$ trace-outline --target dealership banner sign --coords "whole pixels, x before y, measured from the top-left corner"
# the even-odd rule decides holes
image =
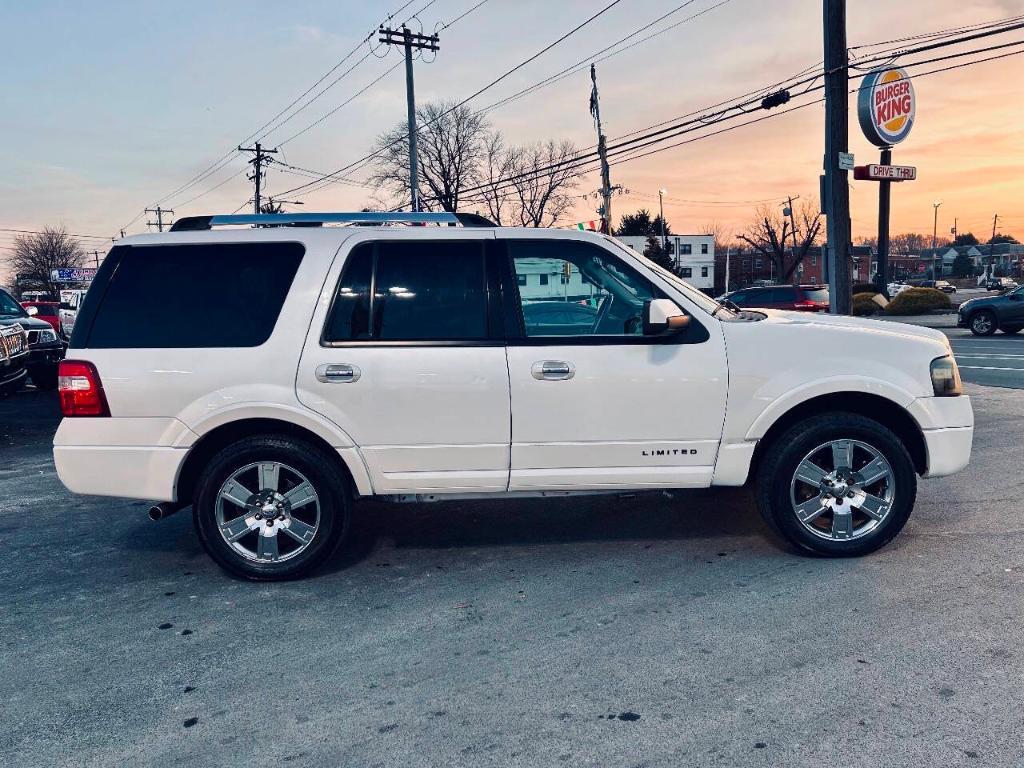
[[[914,124],[916,113],[916,98],[911,78],[905,70],[898,68],[877,69],[866,75],[858,91],[858,115],[861,129],[870,142],[880,147],[890,147],[906,139]]]
[[[61,268],[51,270],[51,281],[61,283],[70,283],[89,282],[93,280],[97,271],[95,268]]]

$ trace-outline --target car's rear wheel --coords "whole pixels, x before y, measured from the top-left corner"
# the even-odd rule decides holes
[[[997,320],[994,314],[988,310],[980,310],[971,317],[970,324],[970,328],[973,334],[979,336],[989,336],[996,332],[997,326]]]
[[[800,549],[828,556],[857,556],[875,551],[893,539],[904,526],[912,510],[916,494],[916,473],[908,452],[897,436],[880,423],[856,414],[841,412],[809,418],[791,427],[768,447],[758,473],[757,494],[760,510],[771,528]]]
[[[347,532],[350,517],[351,495],[349,482],[335,459],[313,445],[287,436],[260,436],[240,440],[217,453],[200,478],[197,497],[193,507],[194,523],[204,548],[221,567],[241,577],[256,580],[279,580],[299,577],[313,570],[332,554]]]

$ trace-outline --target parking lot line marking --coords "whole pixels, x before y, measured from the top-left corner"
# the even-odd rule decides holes
[[[1005,367],[979,366],[959,366],[960,369],[965,370],[978,370],[1001,371],[1005,371],[1024,372],[1023,368]]]
[[[995,354],[960,354],[956,357],[967,359],[967,358],[978,359],[1004,359],[1008,360],[1013,359],[1024,359],[1024,355],[1010,354],[1003,355]]]

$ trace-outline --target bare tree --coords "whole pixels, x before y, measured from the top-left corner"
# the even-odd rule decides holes
[[[475,199],[486,206],[488,217],[499,226],[508,226],[512,212],[512,187],[503,181],[514,175],[514,154],[507,149],[501,134],[496,131],[487,136],[485,140],[480,183],[483,189],[477,191]]]
[[[711,235],[714,239],[716,251],[729,247],[737,249],[742,246],[737,240],[736,236],[730,233],[730,229],[720,222],[713,220],[698,226],[698,234]]]
[[[10,265],[22,290],[26,287],[33,287],[47,292],[52,298],[59,294],[60,286],[51,279],[51,270],[82,267],[85,255],[80,242],[68,234],[63,227],[55,228],[46,226],[42,233],[18,236],[14,242],[13,255],[10,259]]]
[[[574,163],[579,154],[574,144],[568,141],[549,141],[510,149],[512,174],[510,181],[515,210],[514,218],[520,226],[547,227],[557,224],[574,205],[573,197],[569,193],[578,187],[582,175]]]
[[[418,183],[420,196],[425,208],[457,212],[464,190],[478,181],[489,129],[488,122],[465,105],[455,107],[453,102],[427,103],[417,109]],[[378,138],[374,152],[380,154],[369,182],[400,201],[409,199],[409,157],[407,124],[402,123],[387,131]]]
[[[794,248],[792,227],[789,217],[783,216],[780,210],[767,204],[758,208],[755,219],[739,237],[757,252],[771,260],[775,267],[775,272],[780,282],[789,282],[812,246],[816,244],[821,227],[821,214],[813,204],[806,202],[793,212],[796,228],[796,243]]]

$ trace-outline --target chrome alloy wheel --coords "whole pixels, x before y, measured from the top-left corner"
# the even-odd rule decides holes
[[[993,320],[990,314],[986,312],[980,312],[971,320],[971,326],[973,331],[980,335],[985,335],[992,331],[993,325]]]
[[[321,514],[319,497],[308,479],[296,469],[280,462],[269,461],[248,464],[232,473],[219,489],[215,509],[216,523],[222,537],[233,549],[248,560],[261,563],[281,562],[293,558],[308,548],[318,532]]]
[[[889,463],[878,450],[864,442],[848,439],[837,439],[819,446],[807,454],[799,463],[791,483],[791,502],[798,521],[813,535],[830,540],[853,540],[869,534],[883,522],[893,507],[895,491],[895,475]]]

